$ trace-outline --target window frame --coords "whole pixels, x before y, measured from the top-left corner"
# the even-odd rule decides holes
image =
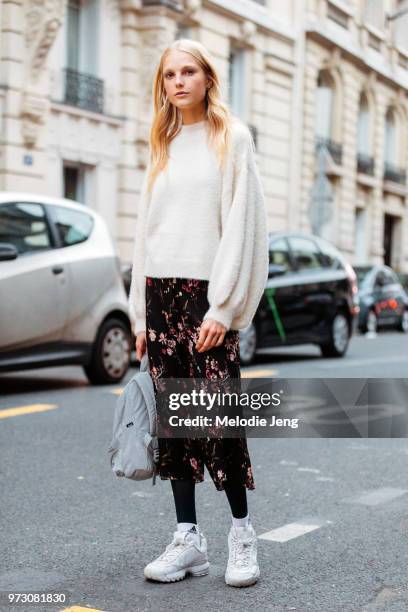
[[[24,204],[40,206],[42,208],[44,215],[44,219],[48,232],[50,240],[50,247],[44,248],[40,250],[27,251],[22,253],[18,252],[18,257],[26,256],[30,256],[43,253],[48,251],[55,250],[58,246],[58,237],[55,231],[55,228],[48,212],[47,205],[42,202],[36,201],[26,201],[18,199],[19,200],[13,200],[2,202],[0,204],[0,212],[3,207],[11,205],[15,206],[19,204]],[[4,242],[4,244],[14,244],[12,243]]]
[[[301,274],[310,273],[321,272],[325,270],[331,268],[326,268],[323,264],[322,255],[322,251],[318,243],[312,237],[299,235],[291,235],[293,236],[288,236],[288,240],[294,266],[294,272],[301,273]],[[303,268],[299,267],[297,260],[294,254],[294,249],[292,248],[291,239],[301,239],[311,243],[314,246],[318,256],[319,267],[313,268]]]
[[[295,263],[290,247],[287,236],[275,236],[269,238],[268,249],[268,258],[272,248],[273,243],[278,241],[283,240],[287,247],[288,259],[290,267],[284,274],[290,274],[296,272]],[[271,265],[270,260],[268,265]],[[273,265],[279,265],[278,263]]]
[[[49,209],[50,218],[55,232],[58,244],[58,248],[64,249],[74,247],[86,243],[90,239],[91,235],[94,230],[95,226],[95,220],[93,216],[86,210],[74,210],[67,206],[64,206],[64,204],[58,204],[56,203],[52,205],[48,205]],[[87,215],[91,219],[92,225],[89,233],[85,240],[68,245],[63,243],[62,237],[58,228],[57,219],[57,208],[62,208],[71,212],[76,212],[80,214]]]

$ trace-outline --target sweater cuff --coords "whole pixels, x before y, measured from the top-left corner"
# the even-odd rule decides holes
[[[224,325],[228,331],[230,328],[234,313],[231,309],[215,307],[216,306],[211,306],[205,314],[203,318],[203,322],[206,319],[212,319]]]

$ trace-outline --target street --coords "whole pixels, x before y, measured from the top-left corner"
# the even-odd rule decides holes
[[[9,606],[3,598],[0,610],[54,611],[91,609],[109,612],[240,610],[335,612],[407,611],[408,605],[408,444],[406,439],[326,439],[312,438],[248,439],[257,489],[248,492],[249,511],[258,536],[258,554],[261,576],[257,585],[237,590],[224,584],[224,573],[228,555],[227,538],[231,518],[225,493],[216,491],[206,471],[206,481],[196,487],[197,520],[209,543],[210,575],[170,584],[145,582],[142,568],[165,549],[177,525],[170,483],[159,479],[153,488],[151,481],[135,482],[113,476],[106,453],[111,438],[112,416],[117,395],[136,370],[131,368],[121,386],[90,387],[80,367],[65,367],[3,374],[0,378],[1,510],[3,525],[1,550],[0,591],[67,593],[66,604]],[[242,376],[307,377],[408,377],[408,344],[406,334],[386,331],[371,337],[354,335],[345,359],[322,359],[318,348],[307,346],[264,351],[250,368],[242,368]]]

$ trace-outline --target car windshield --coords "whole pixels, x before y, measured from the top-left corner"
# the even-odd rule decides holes
[[[357,268],[355,270],[357,277],[357,282],[359,289],[363,289],[367,287],[370,283],[370,280],[372,276],[371,271],[372,273],[372,268]]]

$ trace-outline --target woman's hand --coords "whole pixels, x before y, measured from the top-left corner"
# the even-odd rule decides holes
[[[139,332],[136,337],[136,342],[135,346],[136,350],[136,359],[140,362],[143,356],[146,351],[146,332]]]
[[[196,347],[197,352],[203,352],[217,346],[219,346],[223,343],[224,339],[227,329],[224,325],[212,319],[205,319],[200,327],[200,331],[199,338],[197,342]]]

